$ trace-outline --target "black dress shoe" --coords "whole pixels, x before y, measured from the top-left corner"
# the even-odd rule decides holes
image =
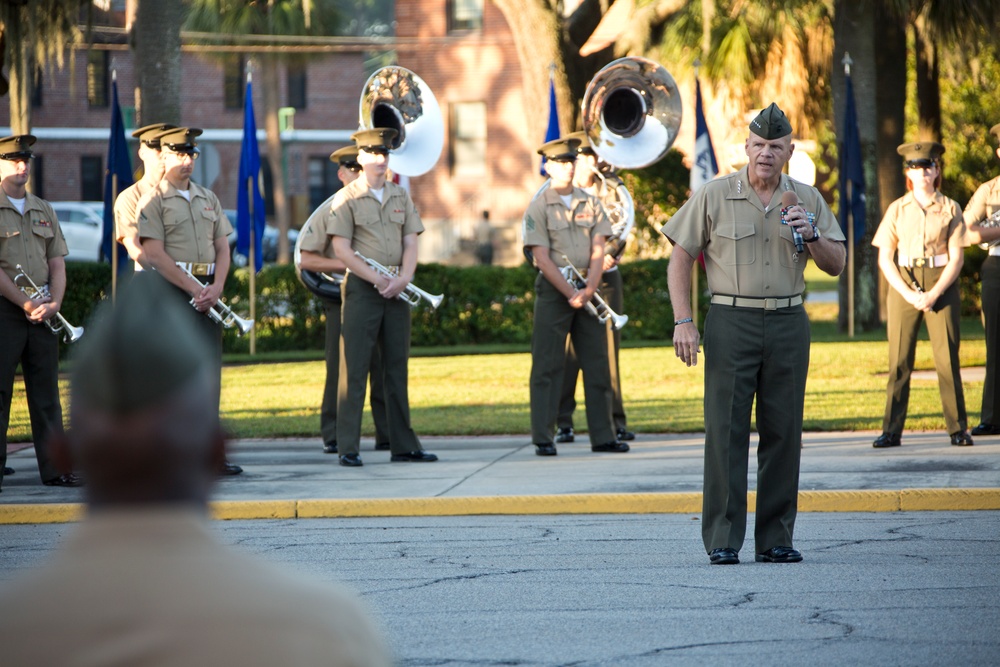
[[[572,427],[563,427],[558,429],[558,431],[555,440],[560,443],[570,443],[575,441],[574,432]]]
[[[717,565],[738,564],[739,562],[738,552],[731,548],[715,548],[709,554],[711,565]]]
[[[883,448],[899,446],[901,445],[901,438],[900,434],[885,432],[873,441],[872,446],[875,448]]]
[[[359,467],[364,465],[359,455],[355,454],[339,455],[339,465],[349,467]]]
[[[635,439],[635,433],[628,430],[624,428],[619,428],[616,432],[616,437],[618,441],[631,441]]]
[[[324,453],[330,454],[334,454],[338,453],[338,448],[336,440],[330,442],[324,443],[323,449]]]
[[[77,487],[83,486],[83,480],[74,473],[67,473],[51,479],[43,481],[43,485],[50,486]]]
[[[985,436],[1000,435],[1000,426],[983,422],[972,429],[971,435],[978,436]]]
[[[601,452],[622,453],[630,451],[629,445],[625,443],[617,441],[610,442],[598,445],[592,445],[591,450],[594,452]]]
[[[374,447],[374,450],[379,451],[387,451],[391,450],[391,442],[377,442]]]
[[[972,446],[974,443],[972,438],[968,431],[960,431],[950,435],[950,442],[952,446]]]
[[[556,456],[557,452],[556,447],[551,443],[535,443],[536,451],[536,455],[541,456]]]
[[[15,474],[16,470],[10,467],[4,466],[3,469],[3,475],[7,476]]]
[[[430,462],[437,461],[438,459],[437,455],[420,450],[399,454],[392,454],[390,460],[393,462]]]
[[[801,553],[793,548],[784,546],[776,546],[762,553],[756,554],[755,558],[757,562],[774,563],[790,563],[799,562],[803,560]]]
[[[238,465],[232,463],[228,461],[224,461],[221,469],[219,473],[222,476],[232,476],[241,474],[243,471],[242,467]]]

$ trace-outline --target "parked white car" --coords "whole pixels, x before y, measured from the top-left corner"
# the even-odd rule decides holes
[[[62,201],[60,202],[50,202],[55,212],[66,240],[69,252],[66,258],[69,261],[82,261],[97,262],[102,260],[103,218],[104,202],[80,202]]]

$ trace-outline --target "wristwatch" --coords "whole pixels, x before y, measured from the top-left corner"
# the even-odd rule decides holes
[[[820,239],[820,232],[815,224],[812,220],[813,216],[812,214],[808,214],[810,223],[812,227],[813,237],[809,239],[804,240],[805,243],[812,243]]]

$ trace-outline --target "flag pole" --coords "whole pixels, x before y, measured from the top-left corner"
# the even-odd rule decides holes
[[[698,283],[699,274],[698,272],[699,268],[697,260],[692,264],[691,271],[691,292],[690,297],[692,308],[692,317],[694,325],[697,331],[699,325],[699,307],[700,303]],[[698,91],[699,85],[700,57],[694,61],[694,69],[696,88]],[[691,168],[695,168],[694,164]]]
[[[114,228],[114,217],[112,212],[112,231],[111,254],[110,258],[112,273],[111,287],[112,297],[112,304],[116,304],[118,275],[118,245]],[[111,199],[113,212],[113,205],[117,198],[118,192],[118,181],[117,172],[116,170],[111,173],[112,193]],[[116,87],[116,66],[112,63],[111,77],[113,87]]]
[[[253,180],[256,175],[247,175],[247,194],[250,225],[248,264],[250,271],[249,281],[250,303],[250,319],[256,322],[256,250],[255,246],[256,233]],[[256,327],[252,327],[250,333],[250,352],[251,356],[255,355],[256,349]],[[246,65],[246,79],[248,92],[252,81],[252,61],[248,59]]]
[[[848,338],[854,338],[855,334],[855,239],[853,205],[850,211],[850,219],[848,227],[848,246],[847,250],[848,256],[847,296],[848,306]],[[851,66],[853,62],[846,50],[842,60],[846,77],[849,81],[851,74]],[[847,187],[852,189],[852,202],[853,200],[853,184],[849,182]],[[845,206],[847,202],[841,202],[841,206]]]

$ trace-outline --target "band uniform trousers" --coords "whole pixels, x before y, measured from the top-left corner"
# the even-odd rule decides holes
[[[33,324],[26,318],[24,311],[6,299],[0,298],[0,412],[0,466],[7,464],[7,437],[17,365],[21,364],[25,387],[35,453],[41,481],[57,478],[61,473],[50,459],[48,445],[50,436],[61,431],[63,426],[58,384],[59,337],[53,334],[46,324]]]
[[[574,309],[565,298],[543,275],[539,273],[535,283],[536,298],[532,342],[532,365],[530,377],[530,395],[532,442],[537,444],[553,442],[565,364],[567,334],[571,339],[583,371],[587,420],[590,442],[595,445],[616,441],[611,414],[611,388],[607,334],[607,327],[584,308]]]
[[[805,388],[809,362],[810,329],[807,316],[802,305],[773,310],[712,305],[706,318],[704,340],[705,362],[705,390],[704,407],[706,432],[702,532],[706,553],[717,548],[741,549],[746,534],[750,422],[756,394],[756,424],[759,440],[757,451],[757,491],[755,537],[756,554],[777,546],[791,546],[796,515]]]
[[[557,421],[558,428],[572,428],[576,402],[575,396],[580,367],[571,341],[568,340],[566,361]],[[621,331],[613,328],[609,320],[607,324],[609,332],[608,338],[609,346],[609,365],[612,394],[612,409],[613,425],[616,431],[625,430],[627,425],[623,402],[619,369],[619,358]],[[623,300],[623,280],[617,268],[602,274],[600,289],[601,296],[614,312],[621,315],[624,307]]]
[[[341,302],[328,299],[321,299],[326,319],[325,340],[325,354],[326,376],[321,407],[321,435],[325,444],[337,441],[337,408],[340,362],[341,308]],[[370,401],[373,419],[375,425],[376,443],[388,442],[388,429],[384,396],[383,375],[381,359],[376,347],[372,360],[370,379],[371,385]]]
[[[1000,426],[1000,374],[998,370],[998,361],[1000,341],[1000,256],[990,254],[984,261],[981,268],[981,298],[986,340],[986,368],[980,422]]]
[[[925,313],[913,307],[894,288],[888,291],[888,316],[887,331],[889,346],[889,376],[887,384],[887,398],[882,431],[898,434],[902,433],[907,413],[911,375],[915,361],[915,353],[921,322],[926,322],[932,348],[946,426],[949,434],[967,429],[967,418],[963,389],[960,373],[959,347],[960,339],[960,293],[957,280],[938,299],[933,310]],[[917,282],[927,290],[934,285],[945,268],[910,268]],[[906,269],[900,267],[905,281],[910,282]]]
[[[337,416],[337,439],[339,455],[358,454],[360,450],[361,422],[374,349],[378,346],[382,361],[388,434],[392,454],[399,454],[421,450],[419,439],[411,427],[408,394],[408,364],[411,329],[411,307],[400,298],[387,299],[381,296],[375,286],[349,272],[342,284],[342,306],[341,345]]]

